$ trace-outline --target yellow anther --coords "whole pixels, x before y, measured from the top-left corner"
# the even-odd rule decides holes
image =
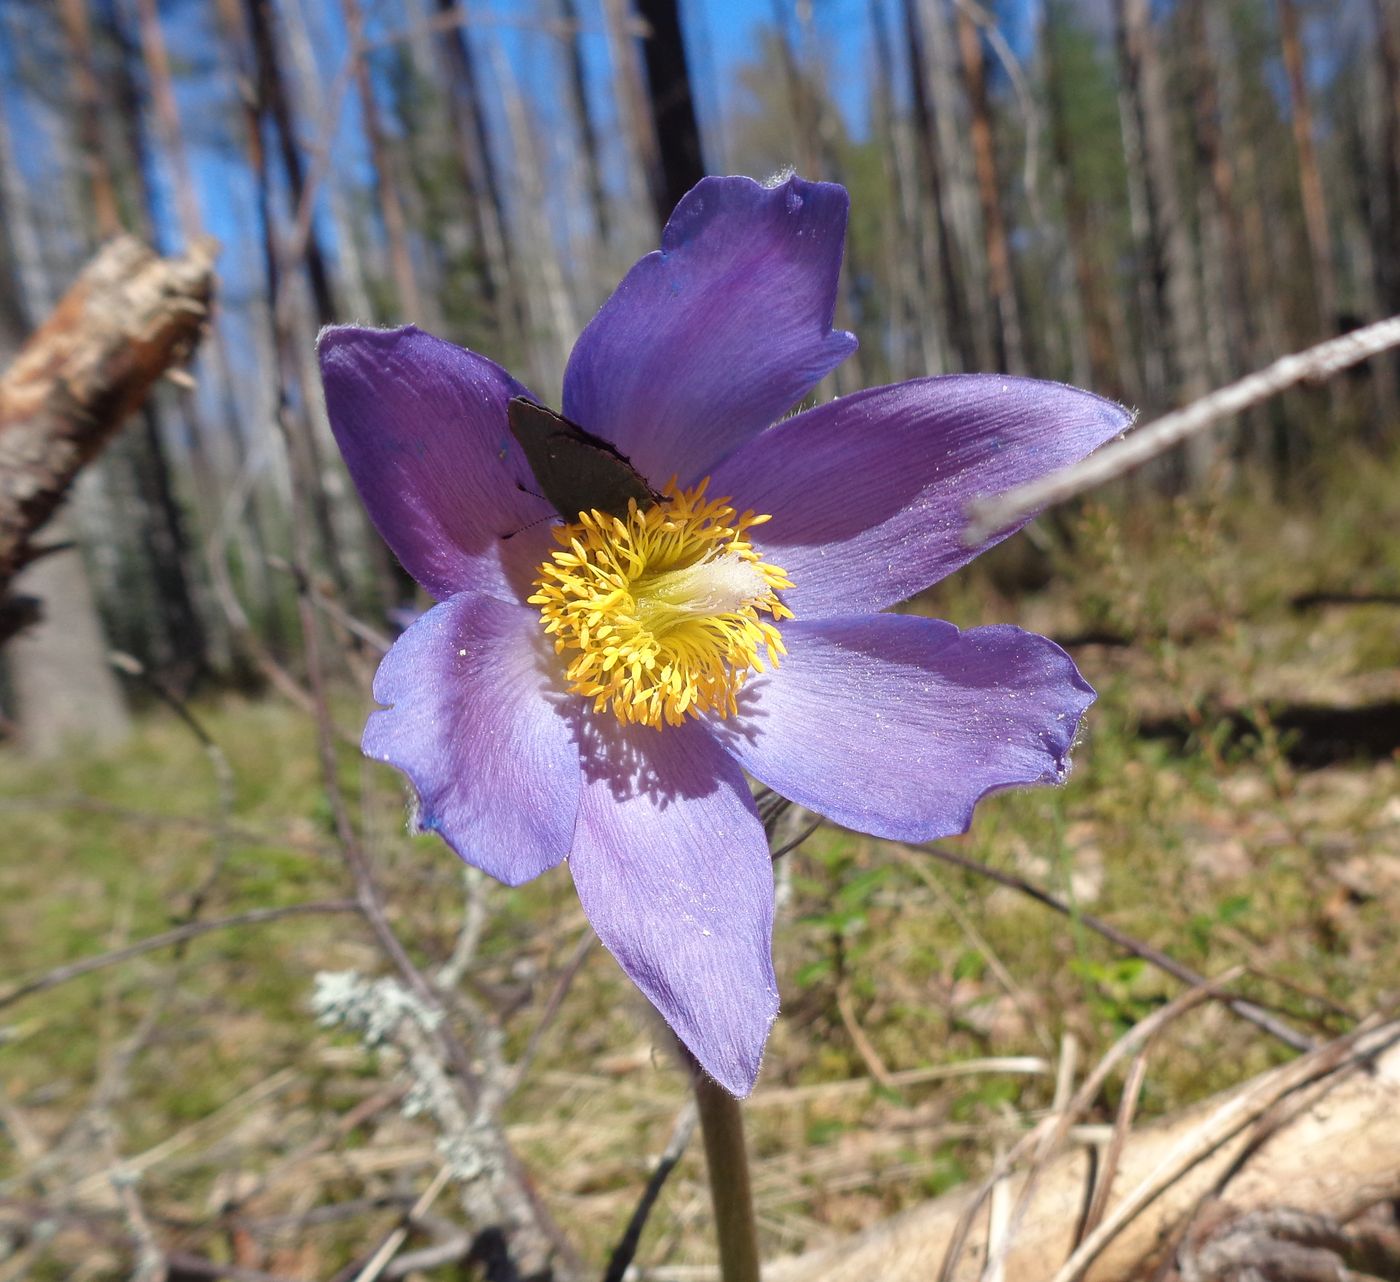
[[[593,511],[554,533],[561,547],[541,567],[530,602],[540,607],[544,627],[565,662],[571,691],[592,700],[595,712],[610,708],[621,721],[655,726],[681,724],[686,716],[735,714],[737,692],[749,674],[777,664],[784,651],[775,621],[793,616],[776,594],[792,585],[782,570],[763,561],[746,537],[747,531],[771,518],[747,512],[737,516],[725,500],[706,499],[706,482],[684,491],[668,485],[663,501],[642,510],[633,501],[625,519]]]

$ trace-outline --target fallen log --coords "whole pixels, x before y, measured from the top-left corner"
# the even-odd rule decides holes
[[[189,356],[201,336],[213,287],[216,243],[208,238],[193,245],[183,257],[161,259],[132,236],[113,239],[98,253],[0,377],[0,599],[15,574],[37,554],[33,535],[53,514],[77,474],[147,396],[158,379]]]
[[[1151,1277],[1184,1238],[1196,1259],[1205,1258],[1208,1238],[1283,1209],[1305,1223],[1343,1225],[1384,1201],[1400,1198],[1400,1020],[1339,1039],[1167,1121],[1133,1130],[1121,1152],[1101,1221],[1080,1241],[1076,1240],[1093,1193],[1096,1154],[1084,1146],[1053,1159],[1030,1177],[1025,1171],[1005,1179],[977,1213],[960,1258],[947,1276],[951,1282],[996,1278],[1003,1282],[1133,1282]],[[932,1282],[976,1192],[962,1190],[898,1215],[837,1246],[773,1262],[764,1270],[764,1282]],[[1024,1207],[1017,1209],[1029,1177],[1035,1180]]]

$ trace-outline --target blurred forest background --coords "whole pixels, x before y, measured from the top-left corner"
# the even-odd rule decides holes
[[[554,404],[572,340],[701,174],[798,172],[847,184],[853,211],[836,320],[862,341],[820,396],[931,373],[994,369],[1078,383],[1154,416],[1318,340],[1400,311],[1400,0],[193,0],[0,0],[0,369],[104,242],[125,229],[170,256],[217,238],[217,307],[191,365],[167,381],[82,476],[47,541],[73,541],[15,581],[44,614],[3,649],[1,924],[0,1173],[0,1277],[122,1277],[153,1243],[194,1276],[351,1278],[436,1169],[429,1124],[397,1114],[401,1091],[349,1035],[312,1027],[311,974],[324,969],[380,970],[388,921],[473,1049],[503,1074],[497,1120],[587,1260],[615,1242],[684,1093],[560,880],[508,892],[472,878],[434,841],[406,837],[396,777],[355,757],[375,659],[420,600],[365,520],[324,421],[313,343],[324,323],[416,324],[493,357]],[[1177,993],[1183,978],[1134,945],[1172,954],[1191,977],[1239,966],[1241,989],[1301,1033],[1280,1039],[1213,1006],[1194,1012],[1147,1084],[1143,1114],[1162,1114],[1351,1024],[1400,988],[1394,921],[1400,918],[1400,366],[1391,355],[1274,400],[1092,501],[1055,516],[911,606],[965,624],[1014,620],[1067,643],[1102,696],[1068,790],[989,802],[962,851],[1058,895],[1063,915],[870,840],[824,829],[781,866],[783,1012],[753,1111],[765,1251],[816,1246],[968,1179],[1048,1107],[1069,1046],[1094,1055]],[[661,1278],[711,1258],[698,1159],[688,1155],[641,1252]],[[50,969],[203,919],[209,935],[84,977]],[[454,1269],[473,1246],[428,1214],[414,1226]],[[101,1175],[122,1153],[140,1170],[145,1207]],[[342,916],[365,909],[365,866],[380,880],[366,943]],[[1088,907],[1130,935],[1113,942],[1083,923]],[[977,1066],[949,1087],[938,1066],[964,1060]]]
[[[86,555],[35,568],[54,633],[73,637],[78,613],[98,611],[107,640],[185,691],[202,675],[244,678],[297,652],[292,580],[269,559],[286,554],[293,471],[311,509],[314,565],[338,600],[379,618],[409,590],[366,526],[328,436],[312,366],[312,336],[326,322],[416,323],[494,357],[554,401],[572,340],[630,263],[651,248],[676,197],[706,171],[767,175],[785,166],[849,185],[854,213],[838,318],[863,344],[824,393],[950,370],[1001,370],[1075,382],[1153,415],[1288,351],[1400,308],[1400,19],[1391,0],[1213,0],[956,4],[927,0],[626,5],[622,0],[461,7],[453,0],[252,3],[239,0],[5,0],[0,58],[0,163],[4,250],[0,356],[40,321],[98,243],[124,227],[171,253],[210,233],[220,241],[218,311],[187,390],[168,389],[82,481],[70,517]],[[1381,440],[1397,415],[1394,365],[1380,362],[1319,427],[1315,400],[1290,399],[1252,420],[1240,445],[1260,485],[1281,479],[1322,440]],[[33,700],[55,683],[27,670],[55,651],[35,643],[12,655],[9,707],[34,742],[121,721],[101,645],[81,661],[66,647],[64,685],[87,688],[65,725]],[[1198,479],[1217,451],[1199,446],[1186,465]]]

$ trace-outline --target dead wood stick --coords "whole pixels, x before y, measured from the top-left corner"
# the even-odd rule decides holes
[[[160,259],[134,237],[119,237],[101,249],[0,378],[0,592],[33,555],[32,535],[55,511],[80,468],[96,454],[161,377],[189,356],[201,336],[213,288],[216,243],[208,238],[197,243],[181,258]]]
[[[1093,1282],[1126,1282],[1149,1276],[1156,1252],[1203,1197],[1213,1196],[1222,1176],[1251,1145],[1250,1124],[1291,1099],[1300,1102],[1257,1148],[1222,1192],[1221,1215],[1243,1215],[1262,1208],[1284,1206],[1346,1222],[1371,1205],[1400,1194],[1400,1025],[1394,1022],[1353,1033],[1164,1122],[1132,1131],[1124,1147],[1114,1191],[1120,1198],[1090,1242],[1081,1245],[1072,1275]],[[836,1247],[773,1263],[764,1271],[765,1282],[818,1278],[825,1282],[923,1282],[961,1216],[969,1194],[960,1191],[910,1210]],[[1005,1282],[1045,1282],[1059,1262],[1069,1259],[1090,1168],[1083,1151],[1065,1154],[1040,1173],[1039,1188],[1003,1259]],[[967,1251],[953,1276],[959,1282],[978,1278],[986,1261],[981,1245]]]
[[[1180,443],[1300,383],[1322,380],[1400,344],[1400,316],[1395,316],[1279,359],[1270,365],[1167,414],[1070,467],[1014,488],[1001,496],[972,503],[964,539],[970,546],[1042,509],[1081,494],[1122,475]]]

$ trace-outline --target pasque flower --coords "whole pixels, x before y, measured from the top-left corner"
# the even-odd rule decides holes
[[[1061,780],[1079,719],[1094,694],[1058,645],[1009,625],[960,630],[936,619],[881,612],[953,572],[1011,529],[972,549],[961,542],[966,505],[1077,460],[1128,425],[1121,407],[1071,387],[997,375],[954,375],[874,388],[783,418],[857,343],[831,327],[849,203],[843,187],[791,178],[775,186],[734,177],[705,179],[677,205],[657,251],[638,261],[579,338],[565,372],[562,414],[628,458],[653,495],[620,511],[558,515],[508,426],[511,399],[533,396],[497,364],[415,329],[328,328],[319,345],[330,423],[370,516],[403,565],[438,602],[400,637],[378,670],[363,750],[407,774],[421,801],[421,820],[468,862],[513,885],[566,861],[586,912],[605,945],[709,1073],[736,1096],[750,1092],[778,1001],[772,958],[773,875],[746,774],[842,825],[881,837],[921,841],[965,831],[977,801],[995,789]]]

